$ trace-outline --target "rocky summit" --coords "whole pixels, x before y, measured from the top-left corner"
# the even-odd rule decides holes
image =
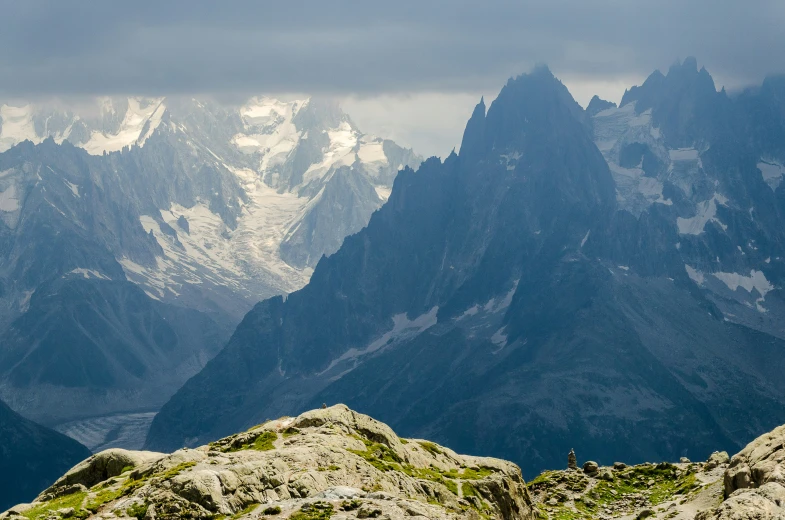
[[[182,449],[169,455],[113,449],[94,455],[70,470],[32,503],[20,505],[0,515],[0,519],[99,518],[135,518],[142,520],[185,518],[199,519],[282,518],[305,520],[370,518],[471,519],[491,518],[506,519],[532,518],[533,509],[519,467],[498,459],[464,456],[428,441],[400,439],[389,426],[339,405],[305,413],[297,417],[269,421],[246,431],[195,449]]]

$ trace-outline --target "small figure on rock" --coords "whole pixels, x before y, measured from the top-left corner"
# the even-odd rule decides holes
[[[568,469],[578,469],[577,460],[574,450],[575,449],[571,449],[568,456]]]
[[[327,407],[326,403],[323,403],[322,405],[322,409],[327,409]]]

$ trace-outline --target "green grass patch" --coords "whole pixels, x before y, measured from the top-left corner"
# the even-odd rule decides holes
[[[465,480],[479,480],[487,477],[493,474],[495,472],[489,468],[482,467],[477,470],[466,468],[462,471],[454,470],[450,470],[443,473],[447,477]]]
[[[190,461],[179,464],[160,475],[163,480],[168,480],[178,475],[182,472],[187,469],[195,466],[197,462]]]
[[[22,513],[23,516],[31,520],[35,520],[48,517],[50,513],[59,509],[69,508],[73,508],[75,512],[70,518],[82,519],[89,517],[89,512],[82,509],[82,504],[87,495],[87,492],[78,492],[72,494],[57,498],[30,509]]]
[[[480,494],[477,490],[471,483],[467,482],[463,482],[461,486],[462,496],[465,497],[470,496],[474,496],[480,498],[482,498]]]
[[[84,508],[93,513],[96,513],[104,505],[123,496],[124,490],[122,487],[114,490],[106,489],[99,492],[92,497],[88,499]]]
[[[304,504],[300,510],[290,515],[289,520],[327,520],[333,516],[333,507],[331,504],[324,502],[316,502],[309,504]]]
[[[247,514],[249,514],[259,507],[260,503],[251,503],[242,510],[234,514],[231,518],[235,520]]]
[[[435,456],[443,454],[442,450],[435,444],[431,442],[423,441],[418,442],[424,449],[430,453]]]
[[[365,450],[346,450],[361,457],[381,471],[402,471],[402,460],[396,452],[383,444],[374,442],[364,438],[354,435],[355,438],[362,441],[365,446]]]
[[[560,473],[557,471],[545,471],[532,480],[528,483],[528,487],[538,486],[544,484],[549,484],[553,482],[554,477]]]
[[[138,520],[143,520],[146,515],[149,505],[147,502],[142,504],[138,503],[134,504],[126,509],[126,514],[130,517],[136,518]]]
[[[555,511],[552,517],[555,520],[576,520],[581,518],[580,514],[575,511],[563,507]]]
[[[441,482],[450,492],[457,496],[458,496],[458,487],[456,482],[450,479],[445,478],[441,480]]]
[[[251,442],[236,446],[230,446],[223,451],[228,452],[234,452],[246,450],[267,451],[275,449],[273,444],[278,438],[277,433],[270,431],[264,431]]]

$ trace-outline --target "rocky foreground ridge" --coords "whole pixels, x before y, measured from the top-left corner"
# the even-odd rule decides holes
[[[69,471],[32,503],[15,507],[1,515],[0,519],[95,518],[135,518],[139,520],[251,518],[284,518],[304,520],[371,518],[418,518],[425,519],[484,518],[515,519],[531,517],[532,509],[519,467],[511,463],[495,459],[464,456],[427,441],[400,439],[387,425],[339,405],[269,422],[197,449],[182,449],[169,455],[113,449],[94,455]]]
[[[758,438],[731,459],[726,452],[715,452],[706,462],[650,463],[632,466],[618,462],[607,468],[590,461],[580,467],[571,452],[567,470],[547,471],[526,485],[517,466],[498,459],[464,456],[428,441],[400,439],[388,426],[339,404],[291,418],[278,419],[196,449],[183,449],[170,454],[112,449],[92,456],[69,471],[31,504],[21,504],[0,515],[0,520],[55,520],[71,518],[134,518],[138,520],[276,518],[311,520],[370,518],[399,519],[506,519],[571,520],[584,519],[785,520],[785,425]]]
[[[536,517],[561,520],[598,519],[727,520],[785,520],[785,425],[758,438],[731,459],[726,452],[714,452],[706,462],[694,463],[683,457],[679,463],[644,464],[631,466],[618,462],[611,467],[602,467],[591,461],[583,464],[583,469],[574,468],[563,471],[549,471],[542,474],[528,484]]]

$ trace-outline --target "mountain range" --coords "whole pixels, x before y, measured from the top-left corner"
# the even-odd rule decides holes
[[[545,66],[509,81],[488,108],[482,100],[467,123],[459,153],[426,160],[418,169],[406,168],[396,176],[389,199],[363,229],[347,238],[337,252],[318,261],[308,285],[288,295],[272,297],[256,305],[244,318],[225,347],[164,406],[154,420],[145,447],[165,451],[208,442],[273,417],[339,402],[379,418],[406,436],[429,438],[458,451],[512,459],[530,475],[560,465],[570,448],[595,455],[600,462],[703,458],[718,447],[736,451],[754,437],[785,421],[785,321],[782,289],[785,273],[785,81],[776,77],[736,95],[717,90],[710,74],[691,57],[626,92],[619,105],[594,98],[585,111]]]
[[[360,230],[387,197],[399,167],[418,165],[419,157],[392,142],[362,133],[331,100],[305,99],[285,101],[257,96],[239,107],[188,98],[105,98],[80,102],[0,103],[0,374],[0,397],[13,409],[31,419],[66,432],[93,449],[117,445],[140,448],[155,411],[220,349],[244,314],[259,300],[303,287],[320,257],[336,252],[345,236]]]

